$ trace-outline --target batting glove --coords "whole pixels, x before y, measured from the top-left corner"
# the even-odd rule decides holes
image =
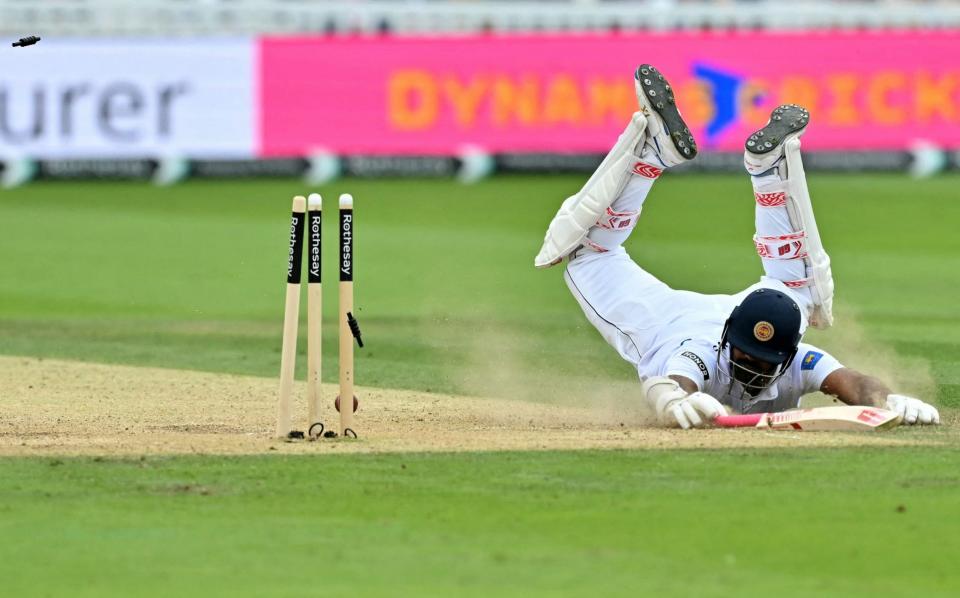
[[[918,399],[903,395],[895,394],[888,394],[886,402],[886,408],[899,413],[902,419],[902,425],[934,425],[940,423],[940,417],[937,409],[931,405],[924,402]]]
[[[678,383],[672,379],[665,377],[652,377],[645,381],[642,388],[645,396],[656,414],[660,423],[669,426],[678,426],[685,429],[702,427],[712,422],[717,415],[727,415],[727,410],[717,399],[705,393],[699,392],[688,394],[680,388]]]

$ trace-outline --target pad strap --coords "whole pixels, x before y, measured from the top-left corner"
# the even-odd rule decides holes
[[[630,211],[616,211],[609,207],[596,223],[597,226],[609,230],[618,230],[628,228],[635,223],[636,219],[640,215],[640,210]]]
[[[764,236],[754,235],[753,240],[759,256],[766,259],[785,260],[803,259],[808,257],[806,246],[806,233],[801,231],[785,235],[773,236]]]
[[[765,207],[776,207],[785,206],[787,201],[787,195],[785,190],[781,191],[765,192],[754,192],[755,200],[758,206]]]
[[[585,238],[583,247],[587,247],[596,252],[600,253],[604,253],[608,251],[608,249],[594,242],[588,238]]]
[[[632,173],[650,179],[657,179],[662,173],[664,169],[642,161],[636,161],[632,168]]]

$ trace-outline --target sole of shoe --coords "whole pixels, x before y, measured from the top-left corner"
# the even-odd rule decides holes
[[[809,112],[801,106],[794,104],[785,104],[774,109],[767,124],[762,128],[750,135],[745,143],[745,149],[752,154],[762,155],[774,150],[790,136],[799,135],[808,125],[810,118]]]
[[[679,153],[686,159],[692,159],[697,155],[698,149],[695,140],[686,124],[683,120],[677,107],[673,90],[666,78],[654,66],[647,64],[641,64],[635,74],[635,78],[643,92],[643,99],[649,109],[655,111],[663,122],[671,140]]]

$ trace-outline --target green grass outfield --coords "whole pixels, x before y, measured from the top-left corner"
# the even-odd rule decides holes
[[[657,595],[711,596],[738,595],[928,596],[957,594],[956,556],[960,550],[957,451],[922,449],[822,450],[768,451],[667,451],[401,455],[319,458],[270,457],[157,459],[117,461],[34,459],[5,462],[2,467],[0,568],[5,595],[264,596],[516,596],[541,595],[620,596]]]
[[[952,594],[960,589],[950,556],[957,554],[960,461],[955,440],[940,448],[701,452],[679,451],[328,457],[171,458],[142,461],[0,459],[0,593],[6,595],[209,594],[295,594],[326,586],[341,594],[541,594],[729,593]],[[167,190],[126,183],[44,183],[0,194],[0,353],[274,376],[278,372],[289,198],[304,189],[297,181],[193,182]],[[439,181],[342,181],[324,192],[330,206],[341,189],[356,195],[357,307],[368,348],[356,354],[360,384],[463,393],[479,392],[470,374],[485,361],[522,372],[529,386],[550,393],[552,377],[577,362],[594,380],[634,377],[584,320],[556,270],[534,271],[532,261],[552,212],[584,177],[502,177],[469,187]],[[957,315],[960,204],[955,176],[917,182],[898,176],[810,176],[822,236],[834,261],[840,330],[812,337],[845,361],[903,365],[899,378],[927,377],[931,398],[946,408],[960,406],[960,319]],[[751,242],[753,201],[745,176],[667,176],[657,184],[629,248],[634,257],[674,286],[709,292],[733,292],[756,280],[761,270]],[[333,251],[325,254],[327,330],[332,330],[336,297]],[[335,335],[327,334],[325,372],[335,373]],[[327,249],[335,231],[334,210],[327,210]],[[947,437],[936,432],[898,431],[905,435]],[[340,565],[333,554],[342,547],[351,550]]]

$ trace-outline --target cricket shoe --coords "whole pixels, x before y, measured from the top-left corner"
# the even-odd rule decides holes
[[[786,143],[790,140],[801,136],[809,123],[810,117],[809,112],[801,106],[794,104],[785,104],[774,109],[767,124],[750,135],[745,142],[744,164],[747,172],[753,176],[761,176],[767,174],[782,165]]]
[[[675,166],[693,159],[697,154],[697,146],[694,138],[682,117],[676,103],[673,89],[665,77],[653,65],[643,64],[637,68],[635,75],[635,89],[640,109],[647,117],[647,143],[664,167]]]

